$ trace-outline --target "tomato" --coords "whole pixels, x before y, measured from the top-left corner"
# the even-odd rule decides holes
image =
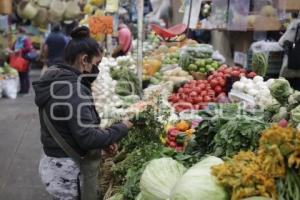
[[[206,95],[207,95],[207,91],[205,90],[204,89],[201,93],[201,95],[202,97]]]
[[[179,88],[178,93],[183,93],[183,88]]]
[[[239,77],[240,73],[241,72],[234,70],[236,71],[232,71],[231,74],[231,75],[235,77]]]
[[[253,78],[257,75],[256,74],[255,72],[251,72],[246,76],[249,78]]]
[[[222,87],[218,85],[218,87],[217,85],[214,89],[217,94],[220,94],[222,91]]]
[[[219,71],[223,72],[227,69],[227,65],[223,64],[223,66],[222,64],[218,70]]]
[[[191,92],[189,96],[192,98],[196,97],[198,95],[196,91],[195,90]]]
[[[210,90],[209,89],[208,94],[210,97],[214,97],[215,95],[215,91],[214,90]]]
[[[201,96],[199,96],[195,98],[195,103],[197,104],[202,103],[203,99],[203,97]]]
[[[171,148],[176,148],[177,144],[175,143],[177,142],[171,141],[169,145]]]
[[[178,96],[180,100],[181,100],[185,99],[186,95],[183,93],[179,93]]]
[[[224,75],[224,73],[220,72],[218,74],[219,77],[223,77]]]
[[[198,87],[203,90],[204,88],[205,90],[206,85],[203,83],[201,83]]]
[[[193,98],[189,97],[185,100],[189,103],[193,103]]]
[[[220,86],[223,87],[226,85],[226,81],[223,79],[222,78],[219,82]]]
[[[194,91],[198,94],[200,94],[202,90],[199,86],[195,88]]]
[[[186,83],[187,84],[184,84],[183,88],[190,88],[190,84]]]
[[[206,102],[211,102],[212,100],[213,99],[209,96],[204,96],[203,101]]]
[[[184,88],[183,92],[187,95],[189,95],[190,92],[191,94],[191,89],[189,88]]]
[[[215,79],[211,80],[210,84],[213,89],[218,83],[219,82]]]
[[[230,74],[232,71],[232,69],[230,68],[228,68],[224,70],[225,74]]]

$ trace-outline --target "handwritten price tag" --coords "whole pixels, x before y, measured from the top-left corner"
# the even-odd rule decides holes
[[[112,34],[113,32],[113,17],[111,16],[91,16],[90,18],[89,16],[88,22],[91,34],[95,35],[100,34]]]

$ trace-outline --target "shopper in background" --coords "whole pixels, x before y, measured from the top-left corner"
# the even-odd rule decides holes
[[[62,61],[63,53],[64,49],[67,44],[67,38],[62,31],[61,28],[60,24],[56,24],[54,25],[53,26],[52,31],[47,38],[44,45],[43,46],[43,53],[47,61],[46,60],[48,68],[49,67],[55,64],[63,62]]]
[[[132,33],[128,26],[125,24],[126,20],[126,15],[122,15],[119,19],[118,36],[118,45],[114,50],[112,54],[113,57],[117,57],[126,55],[131,50],[132,46]]]
[[[30,60],[26,59],[29,57],[27,56],[33,49],[32,43],[30,39],[26,34],[26,32],[24,28],[20,27],[18,30],[16,40],[13,45],[12,50],[9,52],[16,55],[19,55],[28,61],[25,71],[19,72],[20,84],[20,94],[25,94],[29,93],[30,85],[30,79],[29,75],[30,69]]]
[[[86,27],[78,27],[71,33],[72,39],[67,45],[64,52],[64,60],[65,64],[58,64],[49,68],[39,81],[32,83],[36,94],[35,102],[39,109],[41,129],[41,139],[45,155],[41,158],[39,169],[42,181],[45,185],[46,189],[55,199],[68,200],[74,200],[81,196],[81,199],[97,200],[97,178],[99,169],[100,153],[100,148],[109,152],[116,151],[116,143],[126,136],[132,123],[125,120],[106,129],[97,128],[100,123],[100,119],[93,104],[91,89],[91,84],[99,73],[98,66],[102,58],[102,50],[98,43],[89,36],[89,29]],[[93,77],[82,77],[82,75],[93,75]]]

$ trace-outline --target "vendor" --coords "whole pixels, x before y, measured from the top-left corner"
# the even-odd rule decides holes
[[[121,15],[119,19],[118,36],[118,45],[114,50],[112,54],[112,56],[116,58],[117,57],[127,55],[128,51],[129,53],[132,47],[132,35],[131,31],[127,25],[125,23],[125,15]]]
[[[35,102],[39,109],[40,122],[41,128],[41,140],[44,150],[44,154],[40,160],[39,171],[42,180],[48,192],[56,199],[67,200],[84,199],[97,200],[97,179],[99,167],[100,153],[100,148],[109,153],[116,151],[117,147],[115,144],[128,134],[128,129],[132,127],[132,123],[125,120],[106,129],[99,129],[100,120],[93,104],[93,100],[91,90],[91,84],[96,78],[99,71],[97,67],[101,60],[102,54],[102,50],[98,43],[90,37],[89,30],[87,27],[78,27],[72,31],[71,35],[72,39],[67,45],[64,51],[64,60],[65,64],[58,64],[49,68],[39,80],[33,83],[35,94]]]

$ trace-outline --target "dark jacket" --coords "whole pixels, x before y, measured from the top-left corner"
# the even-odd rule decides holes
[[[69,145],[82,156],[86,154],[90,150],[104,148],[112,144],[117,142],[122,138],[127,135],[128,131],[127,126],[121,123],[116,124],[107,129],[103,130],[93,126],[100,124],[100,120],[93,104],[91,90],[82,83],[78,82],[80,72],[70,67],[63,65],[59,65],[56,67],[50,67],[40,79],[39,81],[33,82],[33,86],[36,95],[35,102],[39,109],[40,122],[41,128],[41,139],[44,151],[47,156],[54,157],[68,157],[51,136],[45,126],[43,119],[41,118],[42,114],[41,109],[45,108],[48,116],[53,125]],[[52,110],[50,115],[50,109]]]

